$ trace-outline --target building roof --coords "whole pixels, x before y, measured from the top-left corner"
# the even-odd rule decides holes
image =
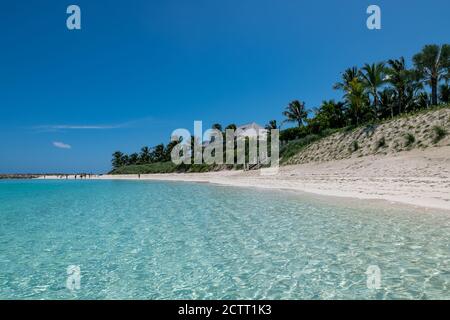
[[[261,130],[265,130],[265,128],[261,126],[254,122],[251,123],[242,125],[236,128],[236,132],[238,130],[246,130],[250,129]]]
[[[235,135],[235,136],[246,135],[253,132],[257,134],[256,135],[267,133],[267,129],[266,129],[263,127],[254,122],[248,124],[242,125],[236,128]]]

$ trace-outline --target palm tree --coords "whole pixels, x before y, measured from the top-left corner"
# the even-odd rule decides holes
[[[450,45],[445,44],[441,46],[435,45],[426,45],[420,53],[416,54],[413,58],[414,64],[418,71],[421,75],[424,82],[427,82],[431,89],[431,101],[432,105],[438,105],[438,87],[439,81],[448,77],[450,66]]]
[[[347,102],[348,106],[348,111],[350,115],[355,121],[358,126],[363,116],[364,116],[365,110],[364,110],[369,101],[369,98],[365,92],[364,86],[362,82],[355,77],[349,84],[348,91],[344,96]]]
[[[345,92],[344,93],[348,91],[351,80],[352,82],[355,78],[359,79],[361,76],[361,72],[357,67],[354,67],[346,69],[342,75],[342,82],[338,82],[334,84],[333,89],[337,90],[341,90]]]
[[[418,107],[416,108],[422,109],[427,108],[430,103],[429,95],[425,92],[420,92],[415,99],[415,105]]]
[[[126,154],[124,154],[122,158],[123,166],[126,166],[130,164],[130,156]]]
[[[171,160],[171,153],[173,149],[177,144],[181,142],[182,139],[178,139],[178,141],[176,140],[169,142],[165,148],[164,151],[163,159],[162,160],[166,162]]]
[[[287,122],[297,122],[298,126],[298,127],[302,127],[306,119],[308,114],[305,107],[305,103],[304,102],[300,102],[297,100],[295,100],[288,105],[283,113],[284,116],[287,117]]]
[[[156,146],[155,146],[151,154],[151,158],[152,158],[154,162],[160,162],[164,161],[165,149],[164,144],[160,144]]]
[[[388,63],[390,67],[387,71],[387,81],[392,85],[395,92],[395,104],[397,108],[399,115],[402,111],[402,105],[405,105],[405,98],[406,94],[405,93],[408,81],[409,81],[410,74],[406,67],[404,56],[399,59],[389,59]]]
[[[113,168],[118,168],[122,166],[126,165],[126,163],[124,157],[125,156],[122,152],[118,151],[117,151],[113,153],[113,155],[112,164]]]
[[[352,106],[351,107],[352,103],[349,99],[353,94],[355,90],[355,85],[361,82],[362,74],[361,70],[354,66],[345,70],[342,74],[342,78],[341,82],[338,82],[333,85],[333,89],[343,91],[345,102],[345,106],[349,109],[347,110],[350,114],[355,107],[356,106]],[[359,117],[356,121],[359,122]],[[355,108],[358,109],[358,107]]]
[[[384,84],[386,80],[385,75],[385,63],[375,63],[370,65],[366,63],[362,69],[363,70],[362,77],[364,86],[367,88],[368,92],[372,95],[373,101],[373,106],[376,115],[378,112],[379,104],[379,100],[378,89]]]
[[[322,129],[331,128],[342,128],[345,124],[344,110],[345,106],[344,103],[340,102],[336,103],[333,99],[328,101],[323,101],[320,107],[316,113],[316,117],[321,126]]]
[[[404,110],[406,113],[410,110],[420,109],[427,108],[430,104],[428,99],[422,99],[419,104],[418,102],[423,95],[427,96],[426,92],[423,91],[423,84],[420,80],[420,75],[414,70],[409,72],[409,75],[406,88],[406,92]]]
[[[140,162],[144,164],[149,163],[150,163],[150,148],[146,146],[142,148],[141,147],[141,151],[139,156],[140,160]]]
[[[271,120],[265,127],[265,129],[270,130],[274,129],[278,129],[277,125],[277,121],[275,120]]]
[[[226,130],[236,130],[237,128],[238,127],[234,124],[232,124],[228,125],[225,129]]]
[[[385,88],[384,90],[380,92],[380,98],[381,114],[382,118],[387,117],[388,113],[392,119],[394,117],[394,113],[395,95],[395,91],[391,88]]]
[[[138,164],[139,160],[139,154],[137,153],[134,153],[130,154],[130,155],[128,159],[128,163],[126,164],[130,165],[134,165]]]

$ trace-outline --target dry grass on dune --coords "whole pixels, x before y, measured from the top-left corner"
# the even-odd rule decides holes
[[[443,108],[436,110],[402,117],[380,124],[369,125],[352,131],[336,133],[317,142],[312,144],[287,161],[286,164],[302,164],[312,162],[322,162],[360,157],[372,155],[387,155],[408,150],[450,145],[450,108]]]

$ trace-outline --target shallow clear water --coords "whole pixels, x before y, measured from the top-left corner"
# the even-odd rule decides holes
[[[288,193],[215,186],[203,184],[131,181],[0,181],[0,299],[22,298],[29,299],[257,299],[390,299],[395,298],[450,299],[450,214],[403,208],[373,205],[349,208],[320,200]],[[80,289],[72,291],[66,288],[67,268],[71,264],[81,268]],[[381,289],[368,289],[366,270],[373,264],[381,269]]]

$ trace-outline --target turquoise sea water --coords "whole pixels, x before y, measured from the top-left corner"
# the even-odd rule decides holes
[[[450,299],[450,214],[383,205],[345,206],[286,192],[265,191],[200,184],[132,181],[0,181],[0,299],[237,299],[388,299],[399,298],[432,299]],[[81,273],[80,290],[66,289],[67,268],[71,265],[79,266]],[[368,289],[366,271],[369,266],[378,266],[381,272],[381,289]]]

